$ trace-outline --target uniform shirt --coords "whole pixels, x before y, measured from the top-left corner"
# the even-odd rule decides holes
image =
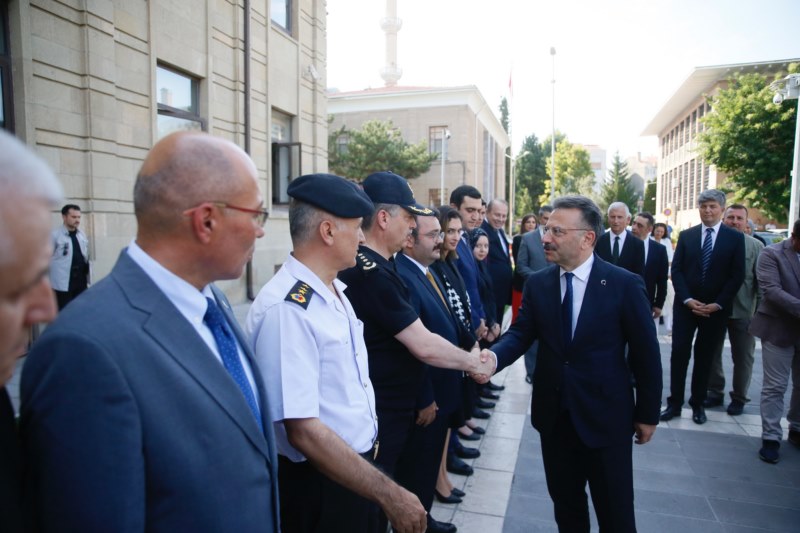
[[[339,436],[358,454],[371,450],[377,435],[377,420],[374,391],[369,378],[369,365],[363,337],[363,325],[345,296],[345,284],[335,279],[333,284],[337,294],[332,293],[324,282],[291,254],[279,271],[262,289],[251,307],[246,320],[245,331],[253,350],[264,381],[275,431],[278,452],[294,462],[304,461],[305,457],[289,443],[283,420],[288,419],[317,418]]]
[[[421,385],[426,366],[410,353],[407,349],[395,336],[420,318],[410,303],[409,289],[397,272],[394,264],[366,246],[360,246],[355,266],[339,273],[339,277],[347,286],[346,294],[352,304],[356,314],[364,323],[364,336],[369,354],[370,377],[375,388],[378,410],[391,409],[415,409],[416,397]]]
[[[66,292],[69,290],[70,273],[72,264],[74,250],[73,249],[72,240],[66,227],[62,225],[51,233],[51,240],[53,247],[53,253],[51,257],[50,268],[50,282],[52,287],[55,291]],[[78,229],[76,235],[83,256],[87,263],[89,262],[88,247],[88,239],[85,233]]]

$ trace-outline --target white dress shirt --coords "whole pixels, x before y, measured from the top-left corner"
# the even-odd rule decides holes
[[[613,231],[609,230],[610,242],[610,250],[613,257],[613,251],[615,239],[618,235],[619,239],[619,251],[620,255],[621,255],[627,234],[627,230],[623,230],[621,234],[615,235]]]
[[[712,251],[716,241],[719,232],[722,221],[720,221],[715,225],[710,227],[703,224],[702,230],[701,239],[700,245],[702,250],[704,242],[706,237],[706,233],[708,228],[713,228],[712,237]]]
[[[574,335],[575,330],[580,313],[584,296],[594,260],[594,254],[590,254],[586,261],[572,271],[574,275],[572,281],[573,293],[572,334]],[[561,296],[562,302],[566,292],[566,279],[564,275],[567,271],[560,267],[560,278]]]

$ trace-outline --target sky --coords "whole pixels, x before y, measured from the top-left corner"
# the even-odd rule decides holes
[[[497,116],[501,97],[510,97],[513,152],[517,153],[524,137],[534,134],[542,141],[550,134],[553,121],[553,59],[549,49],[555,47],[555,127],[575,143],[599,145],[608,151],[609,160],[617,149],[622,157],[656,154],[657,138],[639,136],[649,122],[696,67],[726,64],[800,58],[800,0],[572,0],[560,2],[529,0],[397,0],[397,15],[404,23],[398,35],[398,65],[403,71],[399,86],[451,86],[476,85]],[[386,12],[385,0],[327,0],[327,86],[344,92],[384,86],[380,71],[385,64],[385,35],[379,25]],[[509,77],[512,81],[513,99],[509,93]]]

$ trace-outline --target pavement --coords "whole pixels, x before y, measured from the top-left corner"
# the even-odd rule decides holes
[[[732,417],[725,412],[725,406],[707,410],[708,422],[700,427],[691,421],[691,409],[685,408],[682,417],[659,425],[652,442],[634,448],[633,459],[636,521],[638,530],[644,532],[716,533],[723,532],[739,533],[765,531],[800,533],[800,450],[784,440],[781,447],[781,461],[774,466],[758,459],[761,430],[759,409],[762,374],[760,343],[757,342],[750,398],[743,415]],[[465,461],[474,467],[474,475],[467,477],[450,474],[453,484],[467,493],[460,505],[446,505],[435,502],[431,514],[436,520],[453,522],[461,533],[525,533],[557,531],[543,470],[538,434],[530,425],[531,386],[524,381],[524,364],[521,357],[517,362],[492,378],[493,383],[506,385],[489,420],[478,422],[488,430],[480,441],[466,443],[480,448],[481,457]],[[659,336],[664,377],[663,406],[669,391],[669,363],[671,340],[662,329]],[[727,340],[722,363],[729,381],[733,369]],[[249,305],[235,306],[235,315],[243,323]],[[19,371],[9,387],[16,404]],[[592,509],[592,531],[597,531],[597,523]]]

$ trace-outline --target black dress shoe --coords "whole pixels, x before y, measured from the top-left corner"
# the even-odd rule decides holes
[[[480,408],[481,409],[489,409],[494,408],[496,404],[494,402],[490,402],[482,399],[483,398],[478,398],[475,403],[476,407]]]
[[[707,396],[703,403],[703,407],[707,408],[711,408],[720,406],[723,404],[724,398],[723,396],[716,397],[714,396]]]
[[[476,427],[470,427],[474,434],[475,433],[479,435],[483,435],[487,432],[486,431],[483,427],[479,426],[474,426]]]
[[[692,419],[696,424],[700,425],[704,424],[707,420],[704,407],[700,406],[701,407],[692,407],[693,413]]]
[[[481,439],[480,435],[474,432],[468,435],[465,435],[459,431],[457,432],[459,440],[470,441],[477,441]]]
[[[744,403],[739,400],[733,399],[727,408],[727,414],[731,416],[737,416],[743,414]]]
[[[454,456],[448,456],[446,467],[446,470],[451,473],[459,475],[468,476],[472,475],[474,472],[473,468],[462,460]]]
[[[451,494],[462,498],[467,494],[465,492],[457,488],[453,488],[451,491]]]
[[[501,397],[499,395],[494,393],[487,389],[485,389],[479,392],[479,397],[491,400],[497,400]]]
[[[661,411],[659,419],[662,421],[668,421],[676,417],[681,417],[681,408],[673,405],[668,405],[665,409]]]
[[[459,457],[463,459],[472,459],[480,457],[481,453],[477,448],[472,448],[461,446],[455,450],[455,454]]]
[[[441,522],[434,519],[428,514],[427,533],[457,533],[457,528],[454,524],[446,522]]]
[[[505,389],[505,385],[497,385],[490,381],[486,384],[486,388],[487,388],[493,391],[501,391]]]
[[[448,504],[457,504],[462,502],[463,500],[452,492],[450,496],[444,496],[435,489],[435,494],[436,500],[441,503]]]
[[[490,414],[480,409],[476,408],[475,408],[472,413],[472,418],[482,419],[486,419],[490,418]]]

